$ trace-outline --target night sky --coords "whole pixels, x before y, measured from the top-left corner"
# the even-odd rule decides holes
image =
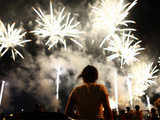
[[[153,58],[157,58],[160,54],[160,26],[160,19],[159,15],[160,9],[159,5],[158,0],[139,0],[138,4],[132,9],[130,14],[129,17],[136,21],[136,25],[135,26],[137,30],[137,34],[139,38],[143,41],[143,46],[148,49],[146,51],[150,54],[151,54]],[[40,5],[45,7],[48,6],[48,1],[50,0],[0,0],[0,19],[5,23],[10,23],[14,22],[21,23],[22,20],[24,25],[25,29],[29,31],[31,29],[26,25],[25,27],[25,23],[29,23],[27,22],[35,17],[31,9],[27,11],[27,9],[28,9],[35,5]],[[6,71],[9,71],[13,69],[18,66],[21,66],[21,59],[14,62],[7,57],[7,54],[5,57],[0,60],[0,77],[3,76],[7,75]],[[24,90],[23,92],[14,96],[16,100],[12,103],[14,104],[18,104],[20,102],[24,104],[27,104],[33,105],[35,101],[36,101],[32,95],[33,94],[26,94]],[[69,5],[74,5],[75,7],[79,5],[79,2],[82,2],[82,0],[61,0],[64,4]],[[34,45],[31,47],[35,49],[34,50],[29,47],[25,48],[34,56],[36,56],[36,52],[33,51],[36,50],[40,50],[40,47],[35,45],[34,43],[30,43],[30,45]],[[36,39],[34,36],[30,35],[26,37]],[[128,0],[131,1],[133,0]],[[5,68],[5,73],[4,71]],[[14,87],[13,90],[14,92]],[[32,103],[34,100],[33,104]]]
[[[159,30],[160,24],[159,10],[160,10],[159,6],[158,1],[148,0],[139,0],[137,5],[132,10],[130,14],[130,17],[136,21],[136,24],[137,34],[140,35],[140,38],[148,48],[149,45],[150,49],[154,49],[154,51],[156,50],[157,55],[159,54],[160,50],[156,48],[159,48]],[[10,22],[8,23],[12,23],[14,21],[19,22],[21,21],[26,22],[31,18],[34,16],[32,11],[30,10],[27,11],[28,8],[37,4],[42,6],[47,7],[48,3],[48,1],[46,0],[46,2],[43,0],[1,0],[0,3],[0,17],[4,22],[4,20]],[[75,7],[79,5],[80,2],[82,2],[82,0],[58,0],[61,1],[65,4],[69,4],[69,5],[73,4]],[[93,1],[95,0],[91,0]],[[130,1],[132,0],[128,0]]]

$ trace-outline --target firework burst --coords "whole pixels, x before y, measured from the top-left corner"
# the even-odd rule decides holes
[[[22,32],[22,29],[16,29],[15,27],[15,23],[11,24],[13,25],[8,24],[7,28],[6,28],[1,20],[0,21],[0,55],[3,56],[6,52],[10,50],[11,51],[13,60],[15,60],[15,56],[18,55],[22,58],[24,58],[22,54],[15,48],[19,46],[22,47],[24,47],[24,43],[31,41],[32,40],[24,40],[23,37],[25,36],[26,32]]]
[[[159,76],[154,75],[158,73],[159,69],[158,70],[157,66],[153,66],[153,63],[147,64],[142,62],[142,63],[137,64],[131,68],[132,84],[132,89],[133,89],[132,91],[134,96],[137,97],[141,96],[145,94],[144,91],[148,89],[151,85],[155,84],[157,82],[153,81]]]
[[[50,1],[50,15],[44,13],[40,8],[37,10],[34,8],[33,8],[37,15],[38,15],[38,19],[35,21],[38,23],[38,27],[33,31],[31,31],[42,38],[46,38],[49,37],[47,42],[45,44],[50,47],[47,49],[50,49],[55,46],[59,42],[64,45],[65,50],[67,45],[66,42],[66,40],[70,40],[76,44],[81,47],[83,47],[79,42],[75,40],[75,38],[79,38],[79,34],[83,33],[81,32],[76,28],[78,27],[80,23],[78,22],[74,24],[74,22],[73,24],[74,18],[70,16],[72,15],[70,13],[66,14],[64,12],[65,8],[64,8],[59,11],[54,12],[53,9],[52,5],[52,1]]]
[[[129,28],[124,28],[125,27],[128,27],[128,24],[132,23],[136,23],[132,20],[125,20],[125,19],[128,15],[130,10],[136,5],[137,1],[137,0],[134,1],[134,2],[126,4],[124,4],[124,0],[101,0],[100,4],[97,5],[93,7],[92,12],[94,16],[94,24],[96,28],[100,27],[104,26],[103,27],[109,34],[102,42],[100,45],[101,48],[105,41],[105,40],[113,35],[114,35],[115,32],[128,31],[135,31],[135,29]],[[125,26],[123,27],[122,29],[122,26]]]
[[[120,58],[121,62],[121,68],[124,64],[128,64],[128,65],[133,63],[134,62],[139,60],[135,57],[141,53],[138,51],[144,50],[144,48],[141,48],[139,44],[142,41],[135,42],[134,39],[138,39],[132,35],[131,36],[131,32],[130,32],[127,34],[123,33],[123,35],[121,37],[117,35],[114,35],[114,38],[111,40],[109,40],[109,46],[108,48],[104,48],[104,50],[108,50],[115,54],[113,54],[108,57],[109,60],[112,60],[116,58]]]

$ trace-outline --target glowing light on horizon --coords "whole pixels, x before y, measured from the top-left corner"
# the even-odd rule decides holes
[[[142,41],[139,41],[135,42],[134,39],[136,39],[133,35],[132,36],[130,32],[127,34],[123,33],[123,35],[121,37],[117,35],[114,35],[114,39],[110,40],[109,39],[109,44],[108,48],[105,48],[103,49],[111,52],[114,54],[112,54],[108,57],[106,57],[110,60],[117,59],[115,58],[120,58],[121,68],[124,64],[128,64],[129,65],[133,63],[134,62],[138,61],[139,60],[135,57],[141,53],[139,52],[145,49],[143,48],[141,48],[139,44]]]
[[[18,55],[22,58],[24,59],[23,55],[15,48],[20,47],[24,47],[24,45],[26,42],[30,42],[32,40],[24,40],[23,37],[25,36],[26,32],[22,32],[22,29],[17,29],[13,27],[15,27],[15,23],[11,24],[13,25],[8,24],[7,29],[1,20],[0,21],[0,56],[3,56],[7,51],[11,51],[12,55],[12,59],[15,60],[16,55]]]
[[[1,89],[0,96],[0,105],[1,105],[3,94],[4,89],[5,81],[2,81]]]
[[[156,84],[156,82],[154,81],[158,76],[154,74],[157,74],[159,70],[157,67],[158,66],[154,66],[153,68],[153,63],[148,64],[146,63],[140,62],[142,63],[137,64],[133,66],[132,66],[131,70],[132,80],[132,89],[133,93],[132,91],[134,97],[138,97],[144,95],[145,93],[144,91],[148,89],[151,85]]]
[[[131,31],[135,31],[135,29],[131,28],[124,28],[129,26],[127,25],[131,23],[136,23],[132,20],[125,20],[125,19],[128,15],[130,10],[137,4],[137,0],[136,0],[131,3],[124,4],[124,0],[101,0],[101,2],[96,5],[92,7],[92,11],[94,18],[94,24],[92,24],[96,26],[96,28],[101,27],[103,26],[104,30],[108,31],[108,34],[106,38],[101,42],[100,47],[102,47],[105,42],[107,38],[109,38],[115,34],[115,32]],[[124,26],[123,28],[121,27]]]
[[[48,49],[50,49],[55,46],[60,42],[60,43],[64,45],[65,50],[66,50],[67,44],[67,40],[70,40],[79,46],[82,47],[81,43],[74,39],[78,39],[79,38],[79,34],[83,33],[81,32],[76,28],[81,24],[78,22],[74,23],[74,18],[73,16],[72,18],[70,13],[66,14],[64,12],[65,8],[64,8],[59,11],[54,12],[53,9],[52,5],[52,1],[50,1],[50,14],[45,14],[39,7],[37,11],[34,7],[33,10],[35,11],[39,18],[35,21],[39,24],[38,25],[33,32],[35,34],[41,37],[42,38],[48,38],[47,42],[44,44],[48,46]]]

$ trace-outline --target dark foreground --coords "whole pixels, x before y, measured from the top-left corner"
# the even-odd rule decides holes
[[[1,114],[0,116],[0,120],[4,120],[2,119],[7,120],[33,120],[31,119],[36,120],[70,120],[67,116],[62,113],[54,112],[36,112],[38,113],[32,112],[22,112],[24,113],[19,113],[9,114],[11,113],[5,114]]]

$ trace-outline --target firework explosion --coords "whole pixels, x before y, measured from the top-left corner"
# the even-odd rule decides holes
[[[132,90],[134,98],[137,98],[145,94],[145,90],[147,90],[150,86],[151,85],[155,84],[157,82],[153,81],[159,76],[154,75],[160,70],[156,67],[158,66],[154,66],[153,68],[153,63],[147,64],[142,62],[140,63],[139,63],[134,66],[133,65],[131,69],[132,83]]]
[[[94,18],[93,26],[94,24],[96,28],[103,26],[105,28],[104,30],[108,32],[109,35],[104,39],[100,45],[101,48],[108,37],[109,39],[112,36],[114,36],[115,32],[128,31],[135,31],[135,29],[131,28],[122,28],[122,26],[128,27],[128,24],[132,23],[136,23],[134,21],[130,20],[125,20],[125,19],[128,15],[130,10],[136,5],[137,1],[137,0],[134,1],[134,2],[126,4],[124,4],[124,0],[101,0],[101,2],[97,4],[99,5],[94,6],[92,11],[95,19]]]
[[[64,12],[65,8],[61,9],[60,11],[56,11],[54,15],[54,13],[52,5],[52,1],[50,1],[50,15],[43,13],[41,9],[40,8],[37,10],[34,8],[33,7],[34,10],[37,14],[39,18],[35,21],[38,23],[38,27],[33,31],[31,31],[40,37],[44,38],[49,37],[47,42],[45,44],[49,46],[48,50],[55,46],[59,42],[64,45],[65,50],[67,46],[66,40],[70,40],[76,44],[81,47],[83,47],[79,42],[75,40],[75,39],[79,38],[79,34],[83,33],[81,32],[77,29],[76,29],[80,23],[78,22],[74,24],[74,22],[73,24],[74,18],[70,16],[72,15],[70,13],[66,14]]]
[[[65,88],[71,88],[78,83],[75,78],[87,64],[92,64],[99,68],[100,78],[103,82],[111,84],[111,88],[109,88],[109,93],[112,101],[115,95],[115,100],[110,102],[112,106],[118,109],[118,104],[122,104],[120,101],[122,98],[126,104],[128,101],[128,93],[124,95],[124,91],[126,92],[127,88],[122,83],[123,79],[126,79],[126,76],[121,76],[117,71],[122,69],[119,69],[112,60],[116,59],[120,60],[121,67],[126,64],[129,66],[130,64],[131,71],[130,73],[132,77],[128,80],[128,84],[130,97],[130,104],[134,104],[131,100],[145,94],[145,90],[149,88],[154,82],[153,80],[158,76],[154,76],[158,71],[156,67],[152,68],[152,64],[148,65],[141,63],[137,57],[144,48],[140,47],[140,42],[135,36],[131,34],[135,29],[128,27],[130,23],[136,23],[131,20],[126,20],[130,10],[137,4],[137,0],[131,3],[124,4],[124,0],[101,0],[101,3],[97,6],[92,7],[92,12],[95,16],[93,27],[95,25],[107,31],[107,36],[105,33],[105,39],[101,32],[99,36],[101,36],[104,38],[100,45],[101,48],[106,41],[108,42],[108,46],[104,49],[110,52],[112,54],[107,58],[111,61],[108,62],[98,59],[100,58],[92,57],[96,54],[102,54],[96,50],[96,45],[100,46],[96,42],[92,44],[90,48],[87,44],[84,46],[92,51],[91,54],[79,51],[71,51],[68,53],[62,49],[59,51],[54,52],[54,54],[49,57],[44,53],[38,53],[38,56],[35,61],[30,63],[27,59],[24,63],[31,71],[34,67],[36,70],[28,76],[34,76],[35,78],[30,85],[29,92],[33,92],[32,89],[37,94],[42,96],[37,98],[42,101],[41,98],[46,97],[52,102],[55,96],[57,101],[61,101],[62,96],[64,98],[64,94],[69,94]],[[65,8],[63,8],[58,11],[54,10],[52,5],[52,1],[50,1],[50,14],[47,14],[39,8],[37,9],[33,8],[33,9],[37,15],[36,21],[37,25],[32,33],[38,36],[37,37],[45,39],[45,45],[47,45],[49,49],[56,47],[58,43],[62,44],[66,50],[68,44],[67,41],[70,40],[74,43],[81,47],[83,47],[79,41],[78,43],[79,36],[82,32],[77,27],[81,24],[75,21],[75,19],[70,13],[66,13]],[[0,39],[1,49],[1,56],[3,56],[8,50],[12,49],[12,57],[15,61],[15,55],[18,55],[23,58],[22,54],[17,51],[16,46],[23,46],[23,43],[30,41],[26,40],[21,41],[25,34],[18,30],[15,33],[14,26],[16,24],[8,25],[7,30],[1,21],[0,28],[0,38],[4,38],[7,42],[5,42]],[[60,78],[61,72],[59,67],[56,67],[60,59],[62,59],[61,65],[62,68],[68,71],[63,75],[61,81]],[[97,36],[89,33],[89,31],[86,31],[90,34],[85,36],[90,36],[94,40]],[[138,62],[136,61],[140,62],[140,66],[132,66],[132,63]],[[47,81],[56,81],[55,86],[49,85],[52,83]],[[65,93],[61,96],[62,90],[60,84],[59,85],[60,81],[62,86]],[[26,76],[23,71],[23,79],[28,80]],[[56,68],[57,72],[53,72],[53,68]],[[55,87],[56,95],[53,91],[53,87]],[[111,71],[111,72],[106,75],[106,71]],[[49,103],[46,99],[44,103]],[[116,75],[115,75],[113,71],[116,71]],[[36,83],[40,83],[39,87]],[[96,31],[99,29],[96,26]],[[20,87],[25,86],[23,85],[19,85]],[[23,80],[24,84],[27,82]],[[40,71],[38,71],[40,65]],[[105,58],[106,56],[102,53]],[[37,68],[36,64],[39,65]],[[38,73],[34,75],[33,73]],[[95,38],[92,36],[96,36]],[[14,41],[10,41],[13,39]],[[15,78],[15,80],[19,78]],[[38,78],[38,82],[36,81]],[[33,68],[29,67],[32,66]]]
[[[112,52],[113,54],[108,57],[109,60],[112,60],[116,58],[120,58],[121,64],[121,68],[124,64],[128,64],[129,65],[136,61],[137,61],[139,60],[135,57],[138,55],[139,55],[141,50],[144,50],[144,48],[140,48],[140,47],[139,43],[142,41],[139,41],[135,43],[133,39],[137,39],[132,35],[131,35],[129,31],[129,34],[124,34],[124,32],[122,36],[114,35],[114,39],[110,40],[109,41],[109,46],[108,48],[104,48],[104,49]]]
[[[15,60],[15,56],[18,55],[22,58],[24,58],[22,54],[16,49],[17,46],[24,47],[24,43],[29,42],[31,41],[29,40],[23,40],[23,36],[24,37],[26,33],[21,31],[23,30],[21,29],[17,29],[13,27],[15,27],[15,23],[11,24],[13,25],[8,24],[7,28],[6,28],[1,20],[0,21],[0,53],[2,57],[7,51],[11,50],[13,60]]]

